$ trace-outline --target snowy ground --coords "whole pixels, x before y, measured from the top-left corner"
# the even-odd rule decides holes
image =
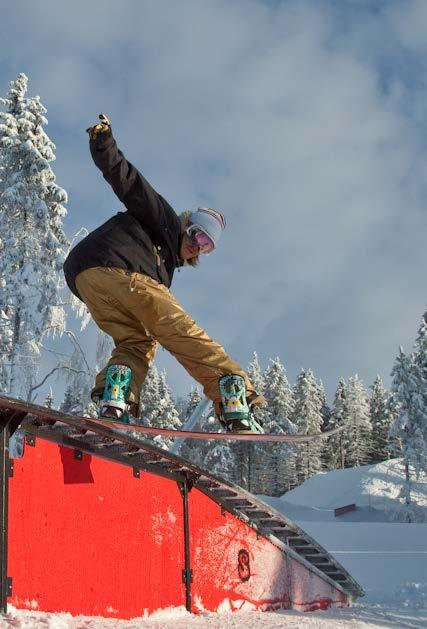
[[[212,613],[200,616],[194,616],[181,609],[161,612],[146,619],[142,618],[125,621],[111,619],[79,617],[72,618],[69,614],[50,614],[23,612],[11,609],[7,616],[0,619],[0,628],[37,629],[181,629],[203,628],[230,629],[260,629],[264,627],[270,629],[289,627],[302,627],[310,629],[378,629],[382,627],[399,628],[427,628],[427,610],[387,610],[379,608],[351,608],[353,609],[330,610],[323,612],[300,613],[291,611],[278,613],[260,612],[237,612],[230,614],[216,614]]]
[[[400,461],[394,460],[381,464],[317,475],[298,488],[280,498],[262,497],[270,504],[293,519],[336,557],[350,572],[366,591],[366,597],[351,609],[338,609],[321,612],[301,613],[292,611],[276,613],[242,612],[230,614],[207,614],[193,617],[183,609],[163,610],[149,617],[124,621],[100,618],[72,617],[68,614],[49,614],[41,612],[25,612],[11,608],[6,616],[0,617],[0,628],[36,629],[40,628],[59,629],[143,629],[226,628],[297,627],[341,629],[354,628],[427,628],[427,492],[427,480],[419,481],[414,487],[417,504],[416,515],[418,522],[414,524],[401,523],[402,517],[397,496],[404,475]],[[334,508],[356,502],[357,511],[335,518],[333,512]]]

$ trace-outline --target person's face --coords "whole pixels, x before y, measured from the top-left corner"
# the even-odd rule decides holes
[[[187,260],[196,257],[199,253],[199,246],[193,244],[189,237],[187,233],[185,232],[182,239],[180,250],[180,259]]]
[[[190,226],[184,234],[181,246],[180,254],[182,259],[187,260],[202,253],[210,253],[215,247],[211,238],[203,231],[196,226]]]

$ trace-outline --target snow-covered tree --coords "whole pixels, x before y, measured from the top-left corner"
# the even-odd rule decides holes
[[[63,370],[66,375],[64,399],[60,407],[61,411],[68,414],[87,415],[92,416],[93,412],[88,413],[88,407],[91,403],[91,391],[93,386],[95,373],[88,363],[82,348],[77,339],[73,335],[69,335],[73,342],[73,352],[68,362],[64,365]]]
[[[162,371],[160,374],[155,366],[150,366],[148,373],[141,392],[140,407],[141,411],[140,415],[143,424],[159,428],[166,428],[179,429],[182,424],[174,404],[166,378],[166,372]],[[154,437],[155,443],[167,449],[173,442],[173,438],[163,437]]]
[[[371,448],[371,427],[368,396],[363,383],[357,375],[349,378],[347,388],[345,424],[349,424],[351,428],[343,433],[343,439],[345,451],[345,467],[351,467],[363,465],[369,463]]]
[[[328,438],[323,447],[322,457],[323,465],[326,470],[332,470],[345,467],[345,450],[346,438],[343,432],[341,432]],[[334,402],[329,421],[328,430],[340,427],[344,423],[347,412],[346,407],[346,385],[344,379],[340,378],[334,398]]]
[[[171,394],[170,388],[167,382],[166,370],[162,370],[159,379],[159,390],[161,399],[161,403],[158,414],[157,426],[161,428],[168,428],[177,430],[182,426],[182,422],[176,410]]]
[[[140,419],[142,424],[149,426],[153,426],[158,415],[159,406],[161,401],[160,392],[159,374],[157,368],[153,365],[151,365],[148,370],[146,378],[141,389],[140,402]]]
[[[63,203],[67,203],[67,194],[56,183],[55,176],[49,164],[55,159],[55,147],[42,128],[47,124],[46,111],[38,97],[26,97],[28,78],[23,74],[19,74],[16,80],[11,82],[7,98],[0,98],[0,105],[4,108],[0,113],[0,299],[3,311],[0,330],[1,352],[9,366],[7,390],[14,396],[27,397],[38,362],[42,340],[47,334],[62,333],[65,327],[65,316],[60,297],[60,283],[62,276],[62,265],[68,243],[62,228],[62,220],[66,213]]]
[[[179,451],[179,455],[197,465],[205,467],[230,480],[233,479],[232,473],[234,468],[234,455],[230,447],[230,442],[217,442],[205,440],[186,439],[182,444]],[[187,421],[204,397],[201,390],[197,387],[191,387],[189,392],[182,405],[182,418]],[[209,432],[216,432],[220,427],[219,423],[211,417],[211,421],[204,419],[204,412],[201,419],[192,429]]]
[[[414,353],[413,357],[416,364],[419,368],[421,373],[419,374],[424,381],[426,387],[424,392],[427,400],[427,311],[423,316],[418,332],[415,343]]]
[[[225,445],[220,442],[210,441],[199,463],[204,467],[213,473],[226,479],[238,482],[236,475],[236,459],[235,450],[228,445]]]
[[[186,400],[185,413],[183,420],[188,420],[191,416],[194,411],[203,399],[203,395],[201,391],[198,387],[193,386],[190,390]]]
[[[4,311],[0,307],[0,392],[7,392],[9,379],[8,377],[7,362],[10,354],[11,344],[11,331],[9,330],[8,319]]]
[[[268,402],[267,411],[268,409],[267,428],[272,431],[283,431],[287,432],[289,427],[288,422],[292,415],[294,408],[294,400],[291,385],[290,387],[285,368],[278,357],[270,359],[270,363],[264,373],[264,394]]]
[[[45,402],[45,406],[48,408],[53,408],[53,404],[54,400],[52,389],[50,388],[47,395],[46,394]]]
[[[315,379],[311,370],[306,371],[302,370],[299,375],[294,390],[294,398],[295,402],[292,419],[300,434],[320,434],[323,423],[322,410],[323,402],[319,386]],[[298,446],[297,463],[297,476],[300,483],[309,478],[314,474],[321,470],[322,466],[321,456],[323,444],[321,440],[309,441]]]
[[[114,348],[114,342],[112,338],[100,329],[97,332],[96,355],[95,371],[98,372],[104,368],[108,363],[110,359],[112,352]]]
[[[295,474],[295,460],[293,447],[288,444],[271,443],[255,446],[253,455],[254,461],[252,468],[253,484],[256,488],[257,493],[280,495],[291,487]],[[278,357],[271,360],[263,375],[264,385],[264,395],[267,400],[267,407],[264,412],[264,425],[267,432],[282,434],[290,434],[295,433],[296,429],[290,418],[294,407],[293,393],[288,380],[285,368]]]
[[[371,438],[372,448],[370,462],[373,463],[380,462],[388,459],[392,457],[391,443],[391,439],[389,434],[391,425],[393,419],[390,408],[389,401],[390,394],[384,387],[381,377],[378,374],[372,387],[372,392],[369,403],[370,409],[370,416],[372,428],[372,440]]]
[[[257,352],[253,352],[252,359],[248,366],[247,372],[250,380],[256,391],[260,394],[264,393],[265,384],[264,380],[260,366],[258,357]]]
[[[263,460],[265,453],[265,449],[253,443],[232,445],[232,455],[229,460],[234,460],[235,466],[234,470],[235,474],[233,480],[249,491],[258,491],[260,488],[259,470],[263,468]],[[254,351],[250,362],[247,369],[248,376],[253,386],[258,394],[264,394],[265,387],[265,383],[259,362],[257,352]],[[254,414],[257,421],[264,425],[266,424],[268,417],[268,413],[267,409],[257,407]],[[227,447],[230,451],[230,444],[226,444]]]
[[[425,385],[423,368],[418,362],[414,354],[407,356],[401,347],[392,371],[392,387],[394,406],[396,413],[396,418],[390,432],[392,436],[401,439],[402,452],[405,468],[405,482],[401,489],[400,496],[405,502],[406,516],[408,522],[414,522],[412,500],[412,475],[414,470],[417,477],[422,473],[427,474],[427,410],[425,398]]]
[[[392,428],[392,434],[400,438],[402,442],[402,451],[404,460],[407,466],[413,466],[418,476],[422,472],[427,473],[427,408],[425,398],[424,378],[422,370],[416,360],[414,355],[407,356],[401,348],[392,371],[392,389],[398,415]]]

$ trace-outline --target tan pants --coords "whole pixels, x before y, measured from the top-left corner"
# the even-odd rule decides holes
[[[245,372],[229,357],[221,346],[204,332],[181,307],[168,289],[146,275],[115,268],[96,267],[84,271],[76,278],[76,286],[97,325],[114,339],[115,348],[107,366],[98,374],[92,396],[100,398],[104,390],[106,371],[110,364],[121,364],[130,367],[132,375],[129,399],[133,415],[138,411],[140,392],[150,364],[154,358],[157,342],[170,352],[197,381],[203,385],[205,395],[214,402],[216,413],[220,410],[220,396],[218,380],[223,374],[241,374],[245,379],[248,398],[256,393]]]

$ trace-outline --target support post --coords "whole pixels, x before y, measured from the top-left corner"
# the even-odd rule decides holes
[[[182,579],[185,584],[186,594],[186,610],[191,613],[192,612],[191,591],[191,585],[193,578],[193,572],[191,568],[190,549],[189,509],[188,498],[189,491],[191,491],[193,483],[187,479],[183,482],[178,483],[181,494],[183,498],[184,531],[184,542],[185,566],[182,572]]]
[[[0,418],[0,613],[7,613],[7,599],[11,594],[11,580],[8,576],[8,509],[9,487],[9,478],[13,472],[12,460],[9,457],[9,443],[11,424],[15,430],[17,421],[16,414],[12,411],[2,411]]]

